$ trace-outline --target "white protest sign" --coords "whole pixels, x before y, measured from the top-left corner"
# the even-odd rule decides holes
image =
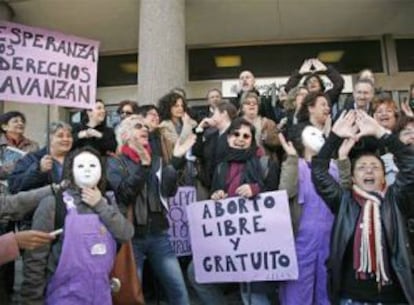
[[[1,21],[0,26],[0,99],[21,102],[47,104],[53,104],[70,107],[81,108],[92,108],[95,103],[97,76],[98,48],[100,42],[64,34],[57,32]]]
[[[292,280],[298,278],[298,269],[289,209],[286,191],[263,193],[251,200],[240,197],[236,197],[218,201],[209,200],[190,204],[187,208],[187,214],[190,226],[190,233],[196,277],[197,282],[203,283],[220,282],[238,282]]]
[[[170,242],[172,247],[174,251],[177,256],[186,256],[191,255],[191,245],[189,233],[189,229],[187,217],[186,212],[186,208],[189,204],[194,202],[196,199],[196,191],[195,187],[189,186],[185,186],[183,187],[179,187],[175,196],[168,198],[168,202],[169,208],[167,216],[169,223],[169,230]]]

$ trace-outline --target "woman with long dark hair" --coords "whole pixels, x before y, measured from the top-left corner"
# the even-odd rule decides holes
[[[85,146],[90,146],[97,150],[103,157],[109,152],[115,152],[116,148],[116,141],[114,132],[112,128],[106,126],[106,114],[105,105],[102,100],[98,99],[93,108],[83,111],[81,117],[81,123],[73,125],[73,139],[74,137],[73,149]]]
[[[89,147],[83,147],[72,152],[65,160],[63,175],[70,182],[70,186],[66,191],[44,198],[40,203],[34,215],[32,229],[48,232],[63,229],[62,233],[53,244],[25,253],[24,278],[21,294],[22,298],[22,304],[95,304],[108,305],[112,304],[111,289],[109,280],[116,253],[116,244],[128,241],[133,235],[133,225],[123,216],[115,205],[110,205],[103,195],[106,185],[105,167],[99,152]]]

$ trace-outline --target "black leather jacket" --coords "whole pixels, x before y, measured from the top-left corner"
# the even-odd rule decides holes
[[[384,231],[387,241],[390,264],[396,274],[406,298],[409,304],[414,305],[414,277],[411,270],[409,255],[410,251],[407,234],[406,219],[409,208],[410,201],[407,195],[414,186],[414,151],[400,142],[396,135],[386,135],[378,140],[380,147],[386,146],[394,155],[396,164],[400,170],[395,181],[386,191],[380,210]],[[331,252],[328,266],[330,280],[329,290],[333,304],[339,304],[340,293],[343,276],[342,272],[346,247],[353,235],[360,211],[360,207],[353,197],[351,191],[343,189],[328,173],[329,160],[333,152],[337,150],[341,143],[341,139],[332,132],[321,151],[312,161],[312,176],[313,182],[319,194],[329,206],[336,217],[331,239]]]

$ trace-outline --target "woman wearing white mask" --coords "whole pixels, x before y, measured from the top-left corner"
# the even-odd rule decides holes
[[[282,305],[295,305],[299,304],[306,305],[321,304],[330,305],[327,290],[327,273],[325,262],[329,255],[330,235],[334,217],[329,209],[317,193],[311,178],[311,159],[319,152],[325,141],[322,131],[311,125],[297,125],[296,134],[294,139],[295,147],[291,141],[287,142],[282,134],[279,135],[282,146],[288,156],[282,167],[279,189],[286,189],[290,200],[292,218],[295,234],[295,246],[298,260],[299,274],[298,280],[285,282],[280,285],[280,301]],[[341,179],[342,184],[349,182],[350,168],[349,162],[346,161],[339,166],[344,175]],[[329,171],[335,179],[339,179],[338,165],[331,161]],[[341,152],[346,156],[345,146]]]
[[[54,196],[48,196],[41,201],[34,215],[32,229],[48,232],[63,228],[63,232],[52,245],[48,245],[25,253],[24,278],[21,294],[22,298],[22,304],[58,304],[62,305],[77,304],[93,304],[108,305],[112,304],[110,280],[110,273],[114,263],[116,252],[116,245],[128,241],[134,234],[133,226],[121,213],[115,205],[110,205],[103,195],[106,182],[103,164],[99,152],[87,146],[74,151],[65,159],[63,175],[71,184],[66,191],[58,193]]]

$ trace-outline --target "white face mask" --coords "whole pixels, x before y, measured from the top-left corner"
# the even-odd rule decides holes
[[[73,167],[73,171],[74,181],[77,186],[81,188],[91,188],[97,186],[102,174],[102,169],[98,158],[94,155],[88,152],[82,152],[74,158]]]
[[[305,147],[311,150],[316,153],[318,153],[320,149],[321,149],[325,142],[322,131],[313,126],[308,126],[306,127],[305,127],[302,133],[302,142]]]

